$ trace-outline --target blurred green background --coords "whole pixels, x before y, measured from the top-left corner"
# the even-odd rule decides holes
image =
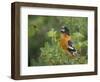
[[[87,50],[88,46],[87,37],[88,39],[87,32],[88,18],[86,17],[75,17],[59,16],[40,16],[32,15],[28,15],[28,66],[37,66],[54,65],[61,65],[80,64],[84,64],[88,63],[88,57]],[[67,26],[69,28],[72,39],[73,42],[75,47],[80,55],[76,56],[78,57],[72,58],[70,57],[65,53],[64,52],[59,45],[60,33],[61,26],[63,26],[63,25]]]

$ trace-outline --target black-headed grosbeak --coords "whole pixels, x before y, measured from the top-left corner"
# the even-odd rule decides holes
[[[65,50],[64,51],[72,56],[76,56],[77,55],[77,51],[73,45],[73,43],[72,43],[70,34],[69,30],[66,26],[62,26],[61,29],[60,43],[61,47]]]

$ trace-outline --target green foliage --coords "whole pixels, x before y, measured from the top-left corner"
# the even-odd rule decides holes
[[[85,57],[83,56],[78,56],[74,58],[71,57],[66,53],[65,52],[60,46],[59,43],[59,39],[57,39],[56,35],[57,37],[56,33],[57,35],[56,31],[53,30],[55,29],[50,29],[52,30],[48,32],[48,39],[50,36],[51,40],[51,43],[46,42],[44,46],[44,47],[41,48],[41,55],[39,59],[40,59],[40,63],[41,61],[43,65],[57,65],[62,64],[60,65],[64,64],[68,64],[66,65],[71,64],[83,64],[87,62]]]
[[[56,65],[62,65],[67,64],[65,65],[74,64],[86,64],[88,59],[87,56],[88,56],[87,51],[87,33],[87,18],[85,17],[68,17],[46,16],[35,16],[29,15],[28,18],[28,64],[29,66],[33,66]],[[64,51],[60,46],[59,44],[60,32],[60,27],[64,25],[67,26],[69,28],[71,35],[71,37],[75,47],[80,55],[74,58],[72,58],[66,53]]]

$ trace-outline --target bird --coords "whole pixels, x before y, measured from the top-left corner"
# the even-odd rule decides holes
[[[70,31],[69,30],[67,26],[62,26],[60,32],[61,32],[60,39],[60,45],[63,50],[67,53],[71,55],[69,56],[73,56],[73,57],[77,56],[78,53],[77,52],[76,48],[75,48],[71,39]]]

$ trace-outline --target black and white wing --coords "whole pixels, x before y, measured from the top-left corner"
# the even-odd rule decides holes
[[[74,56],[78,55],[77,54],[77,51],[73,45],[72,41],[69,40],[68,43],[68,51]]]

